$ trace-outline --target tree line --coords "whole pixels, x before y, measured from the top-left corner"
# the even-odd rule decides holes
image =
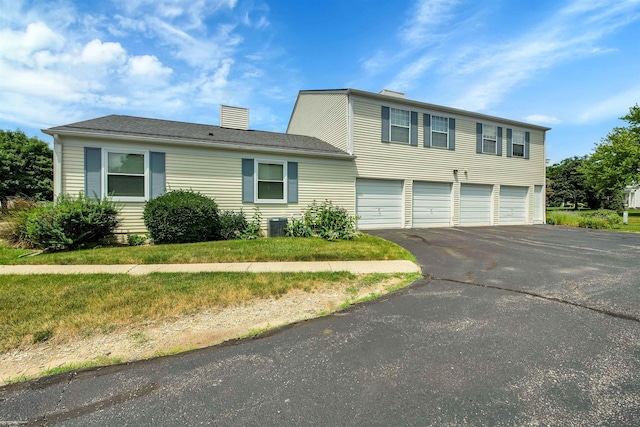
[[[640,108],[637,104],[630,109],[628,114],[620,118],[626,122],[626,126],[616,127],[596,145],[592,153],[584,156],[576,156],[562,160],[561,162],[547,167],[547,196],[548,206],[567,206],[577,209],[582,206],[594,209],[610,209],[620,211],[624,209],[623,191],[626,185],[640,184]]]

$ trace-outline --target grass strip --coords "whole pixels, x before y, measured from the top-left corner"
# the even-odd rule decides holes
[[[9,248],[0,244],[0,264],[8,265],[25,264],[51,264],[62,265],[85,264],[162,264],[248,262],[293,261],[323,261],[340,260],[344,261],[367,260],[416,260],[409,252],[393,243],[371,235],[365,235],[352,240],[328,241],[318,238],[270,238],[266,239],[222,241],[187,244],[106,247],[84,250],[46,254],[30,257],[19,257],[34,251]]]
[[[370,287],[391,277],[410,278],[411,275],[356,275],[344,272],[321,272],[317,273],[261,273],[257,274],[239,273],[162,273],[139,276],[99,274],[87,275],[45,275],[33,276],[11,275],[3,276],[3,282],[0,286],[0,351],[6,351],[34,343],[51,340],[63,342],[69,338],[111,332],[120,328],[140,323],[196,313],[203,310],[245,303],[257,298],[278,297],[293,289],[311,292],[315,289],[328,286]]]

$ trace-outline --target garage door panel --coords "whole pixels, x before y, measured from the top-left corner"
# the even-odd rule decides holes
[[[414,182],[413,187],[413,227],[444,227],[451,226],[451,183],[421,182]]]
[[[491,203],[492,185],[462,184],[460,191],[460,225],[465,226],[482,226],[491,224]]]
[[[356,209],[357,215],[361,217],[358,221],[358,227],[363,229],[384,228],[398,228],[402,227],[403,216],[402,213],[402,181],[358,179],[356,183]]]
[[[501,186],[500,191],[500,202],[499,223],[503,225],[519,225],[526,224],[528,187]]]

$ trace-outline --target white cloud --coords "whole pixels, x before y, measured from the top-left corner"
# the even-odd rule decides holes
[[[400,35],[403,40],[413,46],[416,45],[424,46],[425,43],[433,43],[433,40],[439,32],[438,30],[449,22],[454,18],[453,10],[457,5],[458,1],[450,0],[420,0],[415,7],[410,7],[412,17],[400,30]]]
[[[10,60],[26,63],[32,62],[31,57],[35,52],[45,50],[59,50],[64,43],[64,37],[56,33],[45,24],[41,22],[35,22],[28,25],[25,31],[13,31],[9,29],[0,30],[0,56]]]
[[[94,39],[85,45],[81,54],[81,61],[90,64],[99,65],[97,64],[120,63],[124,63],[126,56],[126,52],[119,42],[108,42],[104,43],[98,39]]]
[[[135,56],[130,58],[128,62],[128,75],[135,77],[143,77],[147,79],[161,78],[169,75],[174,71],[170,68],[166,67],[160,62],[156,56],[150,55],[145,55],[141,56]]]
[[[387,87],[393,90],[405,91],[411,87],[413,82],[418,79],[436,62],[436,58],[425,56],[403,68],[403,69]]]
[[[556,124],[561,123],[560,119],[552,115],[535,114],[529,115],[525,117],[525,121],[530,123],[537,124]]]

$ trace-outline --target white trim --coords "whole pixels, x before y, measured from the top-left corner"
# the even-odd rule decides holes
[[[126,148],[118,148],[102,147],[102,162],[101,166],[102,178],[102,194],[106,196],[111,200],[119,202],[145,202],[149,200],[150,177],[149,164],[149,150],[142,150]],[[109,196],[107,192],[108,186],[108,154],[110,153],[141,154],[144,156],[144,197],[134,196]]]
[[[480,122],[482,126],[481,138],[482,144],[482,154],[498,155],[498,129],[498,125],[492,123],[488,123]],[[486,126],[493,126],[495,129],[495,148],[493,152],[487,151],[484,150],[484,143],[485,139],[484,137],[485,133],[484,128]],[[492,140],[488,139],[486,140],[490,141]]]
[[[348,95],[347,100],[347,152],[352,156],[354,152],[354,104],[352,97]]]
[[[53,135],[54,141],[53,160],[54,182],[53,180],[54,190],[54,199],[56,199],[62,191],[62,145],[59,139],[58,133]]]
[[[511,148],[511,154],[510,152],[511,157],[520,158],[525,158],[526,146],[526,133],[527,131],[520,129],[511,128],[512,133]],[[522,144],[518,143],[517,145],[521,145],[522,147],[522,156],[518,155],[518,156],[514,155],[513,147],[516,145],[514,135],[515,137],[515,132],[522,132]]]
[[[282,160],[274,160],[254,159],[254,203],[259,204],[284,204],[288,203],[288,161]],[[281,164],[283,167],[283,199],[259,199],[258,195],[259,193],[258,182],[259,164]]]
[[[411,115],[412,111],[403,108],[389,107],[389,142],[407,145],[411,145]],[[408,113],[408,125],[406,126],[392,123],[392,110],[397,110]],[[408,138],[406,142],[404,141],[392,140],[392,129],[394,126],[399,128],[408,129]]]

